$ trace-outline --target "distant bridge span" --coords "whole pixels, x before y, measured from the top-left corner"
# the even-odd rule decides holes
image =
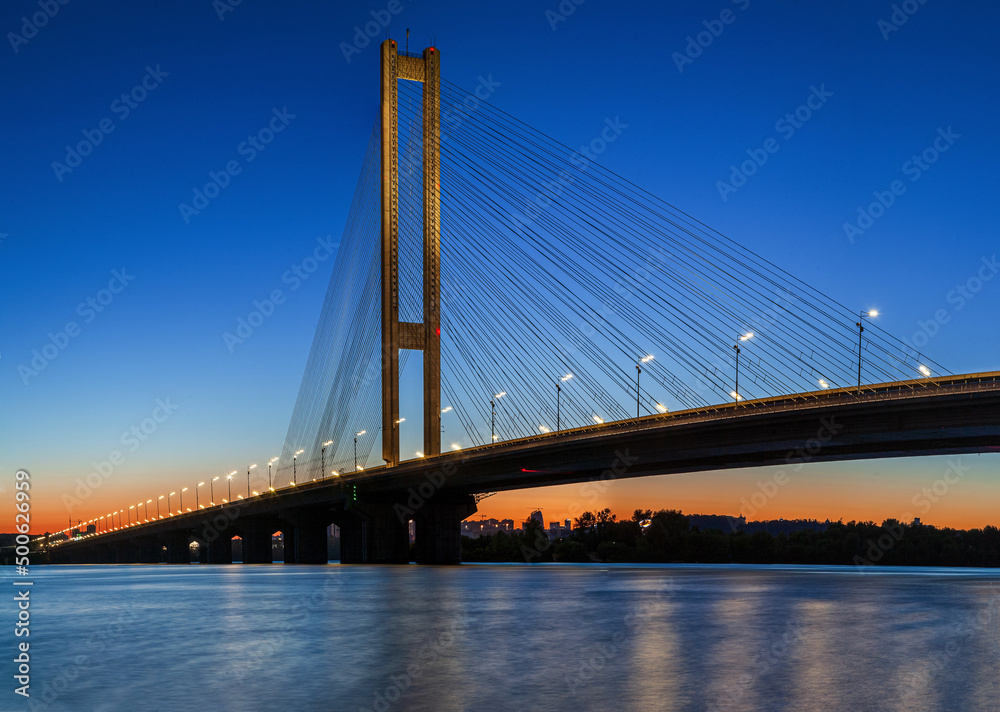
[[[158,562],[164,545],[170,563],[186,563],[191,539],[207,547],[207,562],[231,562],[230,538],[236,534],[244,539],[244,562],[271,562],[271,533],[281,530],[285,535],[287,563],[326,563],[326,526],[337,523],[342,533],[343,563],[401,563],[409,560],[408,520],[416,522],[418,563],[456,563],[460,561],[460,521],[476,511],[474,493],[623,478],[810,462],[989,452],[1000,452],[1000,371],[866,386],[859,395],[855,389],[830,390],[708,407],[590,426],[457,451],[281,489],[244,500],[85,537],[51,547],[54,563]]]

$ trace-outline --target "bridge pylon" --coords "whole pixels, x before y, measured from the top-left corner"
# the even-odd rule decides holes
[[[399,348],[423,350],[424,454],[429,457],[440,453],[440,173],[440,54],[435,47],[426,48],[421,56],[399,53],[395,40],[387,40],[381,44],[381,291],[382,315],[382,389],[383,395],[382,456],[388,466],[399,463]],[[398,83],[399,79],[423,83],[422,108],[423,126],[423,323],[399,322],[398,245],[399,238],[398,107]]]

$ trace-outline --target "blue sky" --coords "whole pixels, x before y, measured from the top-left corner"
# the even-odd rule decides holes
[[[390,3],[245,2],[67,3],[49,18],[42,3],[17,0],[0,10],[0,56],[6,101],[0,210],[0,396],[0,470],[28,467],[42,477],[47,516],[66,520],[58,495],[122,445],[121,434],[154,414],[158,399],[171,399],[177,409],[120,465],[97,499],[124,500],[276,456],[284,436],[334,259],[330,258],[293,291],[281,276],[314,252],[319,237],[339,241],[378,101],[378,36],[363,48],[355,45],[356,27],[392,16],[391,35],[414,50],[433,44],[441,49],[444,77],[471,90],[484,75],[500,83],[491,102],[572,147],[591,141],[609,117],[628,125],[599,161],[847,304],[880,309],[880,325],[898,336],[924,341],[923,350],[955,373],[997,369],[1000,280],[984,281],[970,299],[956,297],[996,254],[997,112],[999,8],[985,3],[902,3],[916,12],[893,25],[893,3],[692,2],[682,4],[604,2]],[[275,288],[286,288],[287,300],[232,354],[221,337]],[[831,472],[877,481],[904,471],[933,475],[942,463],[839,464]],[[240,170],[206,207],[186,221],[179,208],[232,160]],[[903,188],[881,217],[851,241],[843,228],[897,180]],[[80,330],[36,376],[20,371],[72,320]],[[760,154],[770,139],[766,162],[723,200],[718,183],[732,181],[732,168]],[[252,160],[240,144],[271,123],[278,111],[282,129]],[[133,278],[86,324],[88,298],[103,298],[116,269]],[[971,499],[997,495],[987,465],[977,465],[966,488]],[[825,99],[793,132],[778,123],[819,91]],[[736,495],[752,491],[755,473],[709,477]],[[70,172],[66,147],[101,138]],[[927,150],[935,161],[916,171],[912,159]],[[669,493],[661,506],[686,502],[684,493]],[[652,497],[652,480],[630,497]]]

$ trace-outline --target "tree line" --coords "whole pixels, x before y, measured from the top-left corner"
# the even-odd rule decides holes
[[[789,533],[783,530],[775,534],[755,526],[748,532],[744,521],[725,517],[730,526],[706,528],[692,525],[689,517],[676,510],[636,510],[629,520],[619,520],[607,509],[597,512],[585,512],[575,521],[571,535],[552,541],[536,522],[527,522],[522,531],[481,536],[475,539],[463,536],[462,549],[464,562],[530,562],[705,563],[926,566],[1000,567],[1000,530],[993,525],[980,529],[961,530],[887,519],[879,525],[873,522],[848,522],[806,523],[800,530]]]

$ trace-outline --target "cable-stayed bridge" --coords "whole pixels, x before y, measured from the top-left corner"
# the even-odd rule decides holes
[[[381,98],[337,259],[281,454],[265,487],[259,469],[238,499],[150,518],[113,522],[103,531],[53,548],[55,561],[158,561],[165,545],[169,562],[187,562],[189,540],[200,541],[210,562],[231,562],[230,537],[243,537],[245,562],[271,561],[271,533],[283,531],[287,562],[316,563],[326,560],[326,526],[340,526],[344,562],[408,562],[410,520],[415,524],[418,562],[451,564],[460,560],[460,521],[475,512],[477,495],[505,489],[768,464],[989,451],[1000,447],[1000,373],[956,375],[878,327],[876,312],[846,307],[722,234],[600,166],[595,158],[622,127],[610,117],[591,144],[575,151],[440,78],[440,54],[436,48],[409,55],[389,40],[382,45]],[[382,458],[369,467],[374,449]]]

